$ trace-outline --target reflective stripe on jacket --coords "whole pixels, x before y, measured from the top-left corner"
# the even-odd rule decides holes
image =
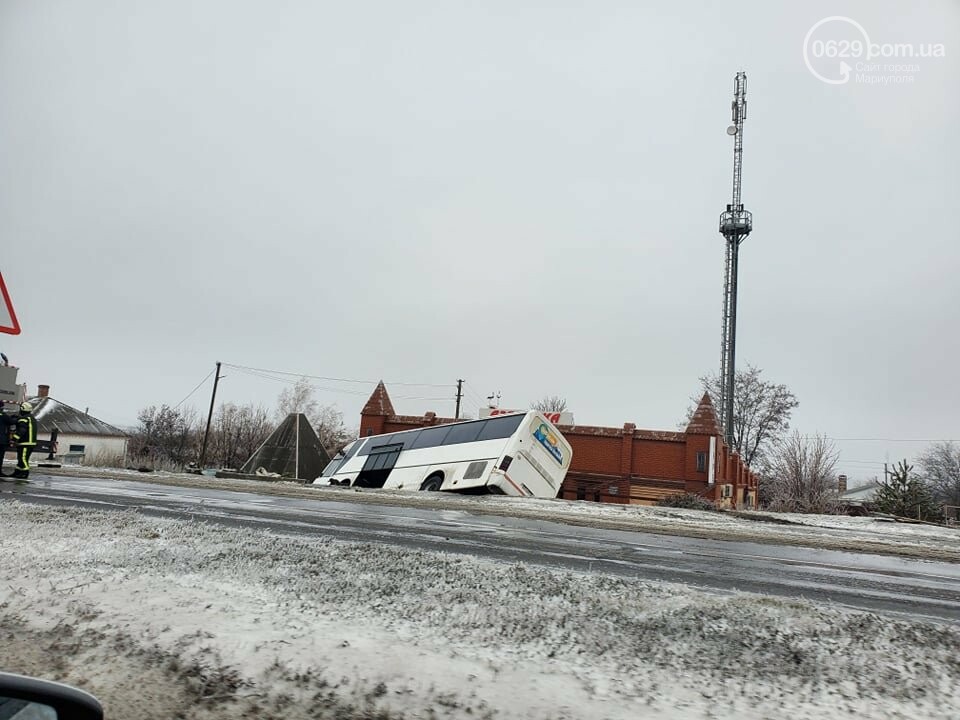
[[[24,416],[17,419],[15,432],[13,436],[15,443],[19,446],[36,446],[36,425],[33,416]]]

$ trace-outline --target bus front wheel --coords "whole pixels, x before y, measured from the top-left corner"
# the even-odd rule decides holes
[[[432,475],[421,484],[420,491],[439,491],[443,483],[443,475]]]

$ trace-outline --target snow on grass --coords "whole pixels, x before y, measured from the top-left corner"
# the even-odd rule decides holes
[[[715,595],[681,586],[493,562],[371,544],[273,535],[266,532],[118,513],[27,505],[0,501],[0,630],[7,642],[0,669],[31,672],[82,686],[105,700],[109,717],[268,718],[757,718],[766,717],[819,718],[842,713],[857,717],[956,717],[960,700],[960,629],[892,619],[835,608],[745,594]]]

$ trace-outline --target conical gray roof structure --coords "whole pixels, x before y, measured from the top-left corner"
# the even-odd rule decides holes
[[[285,479],[306,480],[311,481],[317,478],[330,459],[305,415],[301,413],[289,415],[259,448],[253,454],[240,469],[240,473],[257,474],[261,467],[268,473],[276,473]]]

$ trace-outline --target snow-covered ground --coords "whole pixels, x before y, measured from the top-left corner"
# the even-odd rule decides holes
[[[681,586],[528,567],[383,546],[298,537],[119,513],[1,502],[0,507],[0,669],[44,676],[79,685],[102,698],[109,718],[381,718],[749,718],[956,718],[960,712],[960,631],[956,627],[893,619],[833,607],[744,594],[711,594]]]
[[[943,561],[960,562],[960,528],[899,523],[885,519],[823,515],[712,512],[631,505],[491,496],[462,496],[445,493],[421,493],[345,488],[238,479],[223,479],[185,474],[150,473],[70,467],[56,473],[81,476],[105,477],[201,488],[242,491],[336,501],[368,502],[417,507],[430,507],[609,528],[719,539],[788,544],[826,549],[889,554]]]

